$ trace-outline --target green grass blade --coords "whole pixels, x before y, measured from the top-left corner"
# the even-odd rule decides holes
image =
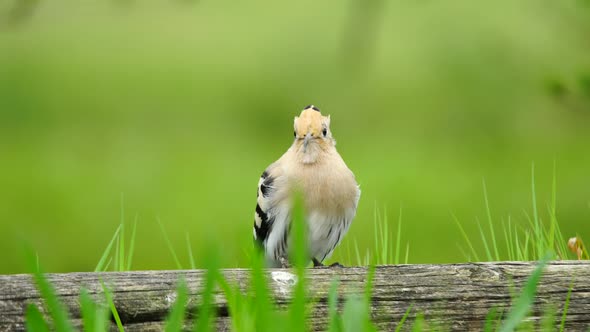
[[[563,259],[567,259],[568,250],[567,246],[567,242],[564,238],[558,223],[556,221],[556,229],[555,227],[556,232],[556,236],[558,240],[556,243],[557,243],[557,249],[559,253],[560,251],[563,258]]]
[[[178,258],[170,240],[169,239],[164,227],[160,219],[158,218],[157,217],[157,221],[160,227],[162,234],[170,252],[176,265],[177,269],[181,270],[183,269]]]
[[[293,300],[289,308],[290,326],[293,331],[302,331],[306,330],[306,312],[305,308],[306,302],[306,293],[305,268],[309,261],[309,256],[307,252],[307,227],[306,223],[302,197],[298,196],[295,202],[293,210],[293,217],[291,227],[293,245],[289,257],[293,257],[293,263],[297,277],[297,282],[294,287],[293,296]]]
[[[117,242],[115,246],[115,251],[113,263],[113,271],[118,271],[119,267],[119,256],[120,240],[121,234],[118,235],[116,243]],[[122,224],[121,226],[123,226]]]
[[[525,232],[525,239],[523,253],[524,260],[528,261],[529,259],[530,261],[529,250],[529,244],[530,236],[529,232]]]
[[[457,217],[452,213],[451,212],[452,217],[459,229],[461,234],[469,247],[476,261],[481,261],[471,242],[469,237],[463,228]]]
[[[355,238],[354,245],[357,261],[357,266],[363,266],[363,262],[361,257],[359,248],[357,240]]]
[[[570,284],[566,298],[562,315],[561,319],[559,332],[563,332],[565,328],[565,324],[568,310],[569,308],[569,304],[574,284],[573,283],[573,279]]]
[[[399,261],[400,256],[401,238],[402,217],[402,208],[400,205],[400,208],[398,220],[398,228],[397,232],[395,258],[394,264],[400,264],[400,259]]]
[[[121,214],[120,218],[121,230],[119,238],[119,242],[118,251],[119,255],[118,260],[119,265],[117,267],[117,271],[124,271],[125,269],[125,218],[124,197],[122,192],[121,197]]]
[[[487,240],[480,223],[478,219],[478,227],[480,234],[481,239],[484,246],[485,251],[486,255],[488,261],[493,261],[493,258],[490,250],[488,244]]]
[[[549,248],[553,250],[554,246],[555,236],[557,224],[556,215],[556,161],[554,158],[553,163],[552,186],[551,196],[550,215],[550,224],[548,244]]]
[[[101,272],[108,271],[112,262],[112,257],[110,257],[106,264]]]
[[[492,240],[492,244],[494,251],[496,261],[500,261],[500,258],[497,245],[496,240],[491,213],[491,210],[490,210],[488,197],[486,184],[484,179],[483,183],[484,197],[489,226],[491,238]]]
[[[412,303],[405,312],[397,326],[395,330],[395,332],[400,332],[403,327],[404,324],[408,317],[410,312],[413,307],[413,303]]]
[[[418,313],[414,321],[412,329],[412,332],[421,332],[427,329],[424,328],[424,316],[422,313]]]
[[[511,261],[517,260],[515,251],[514,247],[515,245],[513,242],[511,219],[511,215],[508,215],[508,224],[507,228],[508,234],[506,241],[508,245],[509,251],[509,260],[513,260]]]
[[[120,317],[113,301],[113,299],[110,291],[105,285],[101,278],[99,280],[101,285],[108,305],[115,320],[119,332],[123,332],[125,331],[121,321]]]
[[[181,277],[178,282],[176,293],[176,299],[165,321],[165,325],[164,332],[176,332],[182,330],[184,320],[186,312],[186,308],[188,300],[188,289],[185,280]]]
[[[70,322],[68,313],[66,309],[60,301],[53,287],[42,272],[38,265],[37,256],[32,250],[27,250],[27,262],[31,270],[34,270],[33,277],[38,290],[41,296],[44,300],[49,313],[53,321],[55,330],[68,332],[69,331],[74,331],[73,327]],[[37,314],[32,312],[32,316]]]
[[[407,243],[405,257],[404,264],[408,264],[409,260],[409,256],[410,244],[408,241]]]
[[[227,302],[228,310],[232,325],[231,331],[241,331],[246,330],[241,323],[241,319],[240,310],[247,301],[242,293],[239,289],[235,291],[229,284],[221,274],[218,274],[217,282],[220,288],[225,296]]]
[[[518,229],[516,225],[515,224],[514,233],[514,239],[515,251],[516,259],[520,261],[523,261],[524,259],[521,246],[519,237],[518,236]]]
[[[137,227],[138,215],[136,214],[132,231],[131,238],[130,237],[129,251],[127,256],[127,260],[126,271],[131,271],[132,265],[132,261],[134,253],[135,246],[136,232]]]
[[[542,315],[541,319],[540,324],[541,331],[555,331],[555,325],[556,319],[555,315],[556,313],[556,309],[554,305],[550,304],[548,304],[545,308]]]
[[[84,329],[84,331],[89,332],[103,332],[108,330],[109,317],[108,314],[108,308],[104,306],[96,304],[92,299],[87,290],[83,288],[80,294],[80,306],[82,318]]]
[[[80,292],[80,308],[84,329],[84,331],[89,332],[100,332],[95,329],[97,316],[97,307],[90,296],[87,290],[83,288]]]
[[[532,194],[533,220],[534,220],[535,244],[537,251],[537,255],[539,259],[545,252],[544,243],[544,239],[543,239],[537,207],[536,193],[535,186],[534,163],[532,163],[532,170],[531,168],[532,176],[531,180]]]
[[[512,260],[511,245],[511,239],[508,234],[508,228],[507,230],[506,224],[503,218],[502,219],[502,228],[504,236],[504,239],[506,243],[506,251],[508,256],[508,260]]]
[[[194,258],[190,240],[189,235],[188,233],[185,233],[185,236],[186,242],[189,258],[191,269],[194,270],[196,269],[196,266]]]
[[[125,269],[125,242],[124,244],[125,238],[125,229],[124,224],[121,224],[121,232],[119,236],[118,251],[119,254],[118,259],[119,264],[117,268],[117,271],[124,271]]]
[[[105,270],[105,262],[106,262],[111,251],[112,247],[116,240],[119,234],[121,227],[121,225],[119,225],[111,240],[105,249],[97,265],[94,270],[94,272],[101,272]]]
[[[339,282],[337,278],[332,280],[328,295],[329,318],[329,322],[328,331],[331,332],[338,332],[342,331],[341,321],[337,311],[338,303],[338,288]]]
[[[33,303],[29,303],[26,310],[25,317],[25,327],[28,332],[50,332],[49,328],[42,314],[37,306]]]
[[[374,251],[377,261],[379,258],[379,253],[380,255],[379,248],[379,238],[381,234],[380,233],[378,228],[379,224],[377,220],[379,219],[379,210],[377,207],[377,202],[375,202],[375,207],[373,219],[373,229],[375,241],[373,241],[375,244],[375,251]]]
[[[235,323],[236,331],[250,331],[254,330],[267,331],[271,329],[272,323],[269,314],[272,309],[270,301],[270,293],[264,271],[265,259],[264,254],[260,251],[255,250],[252,257],[250,285],[251,289],[247,296],[243,296],[240,290],[236,287],[234,291],[236,308]]]
[[[493,332],[494,330],[494,324],[497,320],[498,318],[497,309],[496,307],[492,307],[486,316],[483,332]]]
[[[509,314],[502,326],[500,332],[509,332],[514,330],[526,316],[533,304],[537,289],[538,284],[549,256],[547,255],[544,259],[539,262],[524,286],[518,298],[512,306]]]
[[[390,257],[388,254],[389,252],[389,248],[392,246],[389,244],[389,230],[388,225],[387,212],[385,208],[383,218],[381,221],[382,236],[381,249],[382,255],[380,263],[381,264],[385,265],[386,264],[390,264],[389,259],[390,261]]]
[[[215,314],[213,307],[214,297],[214,293],[216,282],[220,277],[218,277],[219,272],[218,265],[219,260],[216,253],[220,252],[211,246],[208,251],[210,253],[206,255],[207,259],[205,263],[207,270],[205,277],[204,289],[202,291],[202,302],[199,307],[199,313],[193,331],[212,331]]]
[[[343,331],[347,332],[351,332],[362,331],[363,327],[361,322],[360,317],[365,309],[361,299],[358,295],[353,294],[349,294],[346,299],[343,309],[342,318],[343,327]]]

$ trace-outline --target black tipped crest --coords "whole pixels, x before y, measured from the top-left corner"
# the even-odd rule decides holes
[[[320,112],[320,109],[316,107],[313,105],[309,105],[305,107],[304,110],[312,108],[310,109],[312,109],[316,111]]]

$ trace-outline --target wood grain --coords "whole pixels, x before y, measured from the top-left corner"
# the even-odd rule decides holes
[[[393,331],[408,307],[413,304],[409,321],[420,311],[429,322],[453,331],[475,331],[482,330],[486,315],[493,306],[504,312],[508,311],[511,304],[511,294],[517,294],[534,268],[535,262],[500,262],[432,265],[403,265],[381,266],[376,268],[371,312],[373,320],[380,330]],[[115,304],[127,331],[160,331],[168,311],[174,302],[177,280],[182,276],[188,282],[190,297],[189,306],[194,312],[204,281],[204,271],[200,270],[185,271],[146,271],[115,273],[82,273],[50,274],[46,275],[68,309],[75,325],[80,327],[79,296],[80,289],[84,287],[97,299],[102,299],[101,278],[112,291]],[[538,321],[546,310],[555,310],[557,318],[561,316],[568,290],[573,281],[573,287],[566,322],[566,331],[587,331],[590,326],[590,262],[556,261],[548,264],[545,269],[538,290],[530,320]],[[314,298],[315,306],[311,313],[309,324],[315,331],[324,329],[327,322],[327,292],[334,277],[340,280],[340,301],[346,294],[362,292],[366,284],[367,269],[362,266],[348,268],[310,269],[307,274],[310,298]],[[43,304],[30,275],[0,275],[0,331],[24,331],[24,312],[28,303]],[[297,278],[287,269],[268,269],[267,274],[275,302],[279,308],[290,302],[291,289]],[[231,326],[227,304],[221,291],[217,289],[215,293],[215,305],[218,313],[217,328],[221,331],[230,330]],[[247,288],[250,272],[246,269],[227,269],[222,271],[228,282],[238,285],[243,291]]]

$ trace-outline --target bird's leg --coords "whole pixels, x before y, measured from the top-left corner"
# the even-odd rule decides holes
[[[341,264],[337,262],[334,263],[329,265],[325,265],[323,264],[315,258],[313,258],[312,261],[314,265],[314,268],[343,268],[345,267]]]
[[[314,268],[318,268],[325,267],[322,263],[315,258],[312,258],[313,266]]]
[[[291,268],[291,265],[288,260],[284,257],[280,257],[279,259],[281,266],[281,268]]]

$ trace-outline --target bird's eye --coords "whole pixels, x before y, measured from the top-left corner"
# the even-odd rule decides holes
[[[327,128],[323,128],[322,133],[325,138],[327,135]]]
[[[294,133],[294,137],[298,136],[297,135],[295,130]]]

